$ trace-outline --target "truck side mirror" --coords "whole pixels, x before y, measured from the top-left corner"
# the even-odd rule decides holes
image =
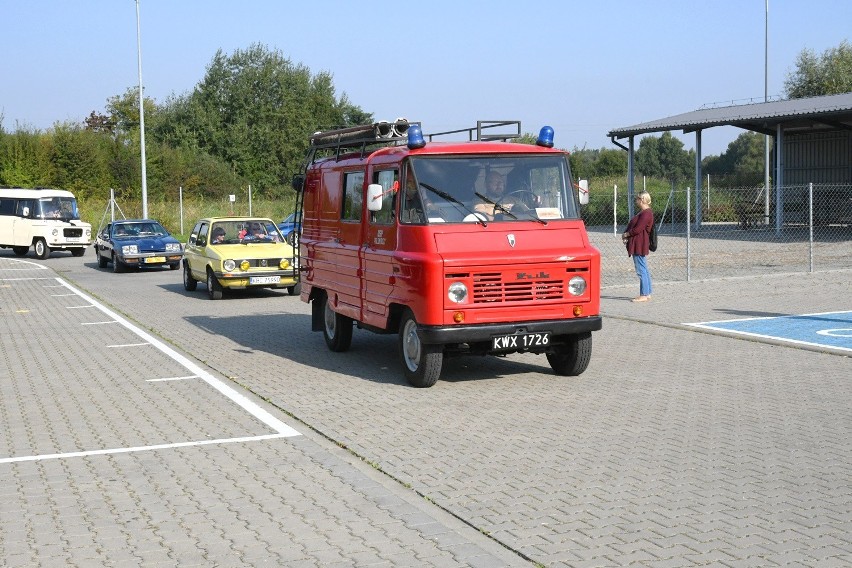
[[[292,187],[297,193],[302,191],[305,179],[304,175],[296,174],[293,178],[291,182]]]
[[[582,206],[588,204],[589,200],[589,191],[588,180],[579,180],[578,186],[578,190],[579,202]]]
[[[382,208],[382,201],[384,190],[383,186],[379,184],[369,184],[367,190],[367,209],[372,212],[380,211]]]

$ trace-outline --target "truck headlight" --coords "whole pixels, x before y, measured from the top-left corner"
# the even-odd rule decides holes
[[[568,290],[571,295],[576,296],[580,296],[585,292],[587,285],[586,281],[583,277],[579,276],[573,276],[569,281],[568,286]]]
[[[123,245],[122,248],[122,255],[138,254],[138,249],[137,245]]]
[[[236,263],[235,261],[231,259],[226,259],[228,260],[223,261],[223,268],[226,272],[230,272],[234,270],[236,267]]]
[[[461,282],[453,282],[448,288],[448,297],[451,302],[458,303],[464,303],[468,296],[468,292],[467,288],[465,284]]]

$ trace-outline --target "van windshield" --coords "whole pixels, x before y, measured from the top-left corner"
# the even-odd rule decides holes
[[[572,193],[573,185],[566,155],[553,155],[507,154],[507,155],[452,157],[419,156],[410,159],[410,170],[406,180],[400,207],[400,220],[404,223],[491,222],[541,221],[578,218],[577,205]]]
[[[35,217],[45,219],[58,219],[66,221],[80,219],[77,207],[76,199],[71,197],[52,197],[48,198],[39,198],[36,203],[36,208],[33,214]]]

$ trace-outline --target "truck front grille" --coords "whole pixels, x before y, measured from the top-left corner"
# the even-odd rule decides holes
[[[561,300],[565,295],[565,282],[557,278],[520,280],[514,279],[510,280],[505,278],[503,273],[479,273],[473,274],[473,303],[516,302],[550,300]]]

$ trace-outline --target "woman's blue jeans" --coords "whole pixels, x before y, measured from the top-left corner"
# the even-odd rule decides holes
[[[648,270],[647,261],[645,256],[633,255],[633,259],[636,273],[638,275],[640,282],[640,296],[650,296],[652,291],[651,280],[650,274]]]

